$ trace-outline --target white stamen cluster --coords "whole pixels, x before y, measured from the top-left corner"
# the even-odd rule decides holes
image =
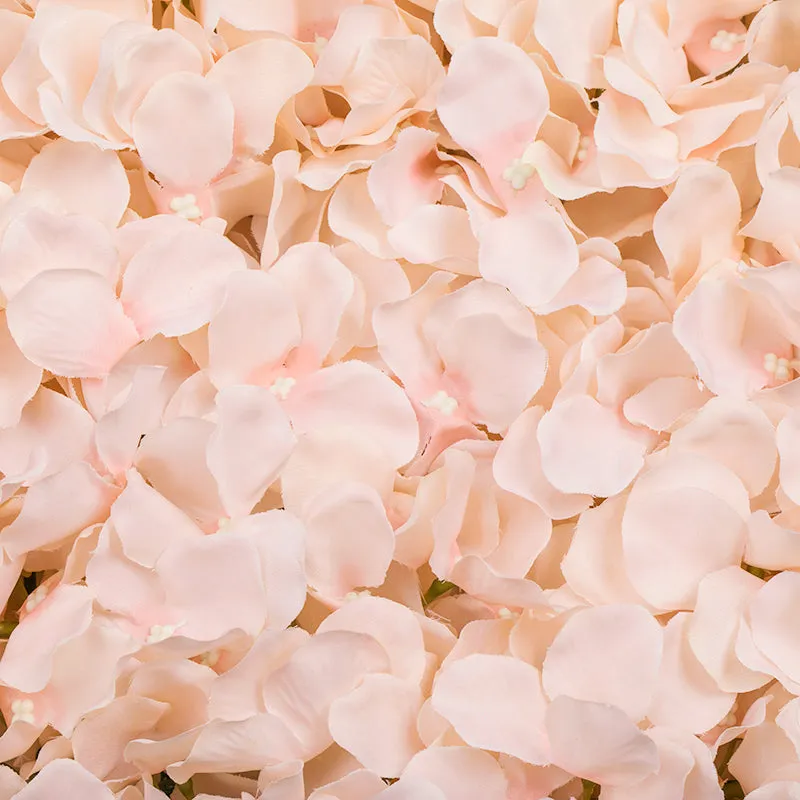
[[[765,371],[772,375],[775,380],[779,382],[784,382],[790,379],[792,372],[792,367],[788,359],[780,358],[773,352],[765,354],[763,364]]]
[[[535,169],[534,165],[520,158],[515,158],[504,171],[502,176],[505,181],[509,182],[514,190],[519,191],[525,188],[529,179],[533,176]]]
[[[452,416],[458,408],[458,404],[457,400],[449,395],[444,390],[439,390],[430,398],[422,402],[425,407],[437,410],[445,416]]]
[[[169,207],[176,215],[190,221],[194,221],[202,217],[202,212],[197,203],[197,197],[193,194],[189,194],[174,197],[170,202]]]
[[[726,30],[720,29],[714,34],[709,43],[710,48],[718,52],[727,53],[733,51],[737,44],[744,42],[746,38],[746,34],[736,34]]]
[[[150,627],[148,634],[145,640],[145,644],[153,644],[161,642],[173,636],[180,626],[178,625],[159,625],[157,624]]]
[[[16,722],[25,722],[29,724],[35,724],[34,708],[34,704],[32,700],[26,698],[14,700],[11,705],[12,718],[11,720],[12,724]]]
[[[276,379],[270,387],[270,392],[277,397],[283,400],[287,398],[290,392],[297,382],[293,377],[285,376]]]

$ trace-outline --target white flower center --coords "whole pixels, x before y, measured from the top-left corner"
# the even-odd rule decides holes
[[[294,386],[296,385],[297,381],[293,377],[284,376],[276,379],[270,387],[270,392],[281,399],[285,400]]]
[[[452,416],[458,408],[458,403],[456,399],[450,396],[444,390],[439,390],[430,398],[422,402],[425,407],[434,409],[446,416]]]
[[[732,32],[721,29],[714,34],[709,43],[710,48],[718,52],[727,53],[731,52],[737,44],[744,42],[746,38],[746,34],[736,34]]]
[[[42,603],[46,598],[48,594],[48,590],[46,586],[40,586],[29,596],[25,604],[28,612],[32,611]]]
[[[175,214],[190,221],[198,219],[202,217],[202,212],[197,203],[197,197],[190,193],[183,196],[176,196],[170,202],[169,207]]]
[[[517,191],[524,189],[529,179],[531,178],[535,171],[535,166],[519,158],[515,158],[503,172],[503,179],[511,184],[512,188]]]
[[[580,162],[585,161],[588,156],[589,148],[592,142],[591,137],[587,136],[582,136],[579,143],[579,147],[576,154],[576,160]]]
[[[146,637],[145,641],[146,644],[153,644],[161,642],[169,638],[175,634],[180,625],[154,625],[150,627],[147,637]]]
[[[764,355],[763,366],[766,372],[773,376],[776,381],[781,382],[785,382],[791,377],[792,371],[792,366],[788,359],[780,358],[774,353],[771,352]]]
[[[345,602],[351,602],[360,598],[361,597],[371,596],[371,593],[367,590],[363,590],[361,591],[352,591],[347,593],[343,598]]]
[[[502,607],[497,611],[498,618],[505,620],[515,619],[519,615],[506,607]]]
[[[12,717],[12,724],[16,722],[25,722],[31,724],[35,724],[34,707],[33,701],[29,699],[18,699],[13,701],[11,705]]]

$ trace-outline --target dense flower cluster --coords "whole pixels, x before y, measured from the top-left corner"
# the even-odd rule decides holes
[[[800,0],[172,0],[0,0],[0,603],[5,607],[0,675],[0,800],[221,800],[723,800],[793,800],[800,789]]]

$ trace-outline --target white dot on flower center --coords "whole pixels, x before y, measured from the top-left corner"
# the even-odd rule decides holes
[[[728,53],[732,51],[737,44],[744,42],[746,38],[746,34],[736,34],[720,28],[713,36],[709,43],[710,48],[718,52]]]
[[[503,179],[511,184],[512,188],[517,191],[522,190],[526,185],[528,181],[535,171],[535,166],[519,158],[515,158],[507,168],[503,172]]]
[[[502,607],[498,610],[497,614],[499,618],[504,620],[515,619],[518,615],[506,607]]]
[[[146,644],[153,644],[161,642],[171,637],[178,629],[179,625],[152,625],[149,631],[145,641]]]
[[[791,376],[792,368],[788,359],[780,358],[773,352],[765,354],[763,364],[765,371],[772,375],[778,381],[787,381]]]
[[[202,212],[197,203],[197,197],[190,193],[183,196],[176,196],[170,202],[169,207],[175,214],[190,221],[198,219],[202,216]]]
[[[591,137],[587,136],[582,136],[579,143],[579,147],[576,154],[576,160],[580,162],[585,161],[588,156],[588,151],[591,144]]]
[[[281,399],[285,400],[292,389],[297,383],[296,379],[289,377],[278,377],[270,387],[270,392]]]
[[[422,403],[425,407],[434,409],[446,416],[452,416],[456,411],[458,407],[458,403],[456,399],[450,396],[444,390],[439,390],[430,398]]]
[[[34,709],[33,701],[29,699],[17,699],[11,703],[12,719],[12,724],[15,722],[25,722],[31,724],[35,724]]]

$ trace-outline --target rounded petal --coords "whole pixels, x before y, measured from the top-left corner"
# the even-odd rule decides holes
[[[415,413],[405,393],[386,375],[368,364],[353,360],[322,369],[300,382],[289,394],[286,407],[296,433],[301,434],[315,429],[346,426],[356,427],[383,447],[395,467],[408,463],[416,453],[419,441],[419,429]]]
[[[800,574],[794,572],[786,571],[775,576],[761,586],[751,603],[750,616],[753,641],[758,649],[786,675],[795,682],[800,681],[800,635],[794,622],[797,605],[800,600]]]
[[[323,491],[304,507],[304,517],[308,530],[307,570],[309,583],[323,593],[335,597],[340,597],[357,588],[378,586],[383,583],[393,555],[395,538],[380,497],[372,487],[360,484],[343,483]]]
[[[188,190],[208,184],[227,166],[233,154],[234,120],[235,113],[234,106],[225,88],[219,84],[192,73],[179,72],[165,76],[150,89],[134,116],[132,124],[134,141],[144,164],[163,184]]]
[[[128,264],[123,280],[121,299],[127,314],[132,318],[143,337],[148,339],[159,333],[169,336],[177,336],[189,333],[208,323],[223,303],[226,282],[230,274],[247,268],[243,253],[229,240],[210,230],[187,223],[186,229],[179,233],[158,238],[138,251]]]
[[[690,610],[695,603],[698,583],[709,573],[727,566],[739,565],[743,555],[750,504],[746,489],[736,475],[725,467],[700,455],[676,453],[645,473],[636,481],[628,499],[622,522],[623,550],[629,576],[637,592],[646,600],[658,608],[674,610]]]
[[[38,775],[15,796],[20,800],[47,800],[60,796],[80,798],[84,800],[114,800],[114,795],[106,785],[77,762],[70,759],[56,759],[45,766]]]
[[[127,317],[110,284],[97,273],[84,270],[51,270],[40,274],[32,280],[9,302],[6,313],[9,330],[21,352],[33,363],[58,375],[69,377],[95,378],[107,375],[113,367],[140,339],[133,322]]]
[[[108,150],[102,150],[92,144],[75,142],[62,138],[47,145],[31,161],[23,177],[21,188],[39,193],[51,199],[62,212],[69,214],[81,214],[94,217],[109,228],[116,228],[127,208],[130,197],[130,187],[125,170],[116,153]]]
[[[6,312],[2,311],[0,315],[0,361],[3,365],[3,378],[0,382],[0,428],[6,428],[17,424],[21,416],[24,406],[36,393],[42,378],[42,369],[29,361],[20,350],[9,331]]]
[[[507,781],[502,769],[495,758],[480,749],[464,747],[438,747],[429,747],[415,755],[403,772],[403,780],[415,779],[427,781],[439,788],[447,798],[458,798],[458,800],[507,800]]]
[[[217,427],[209,439],[207,455],[209,469],[217,481],[220,497],[230,517],[244,516],[250,512],[279,474],[281,468],[291,453],[296,441],[287,418],[281,409],[279,401],[268,389],[255,386],[232,386],[220,391],[216,398],[218,416]]]
[[[532,764],[544,764],[550,762],[544,724],[546,702],[543,694],[538,669],[525,662],[508,656],[473,654],[452,663],[437,676],[431,697],[434,709],[451,724],[462,739],[471,746],[508,754]]]
[[[652,700],[662,656],[662,630],[657,621],[640,605],[609,605],[579,610],[568,619],[551,644],[543,663],[542,679],[545,690],[551,699],[564,695],[580,700],[614,705],[626,712],[636,722],[644,717]],[[589,670],[585,667],[591,658],[594,667]],[[595,656],[599,653],[604,654],[600,660]]]
[[[580,700],[567,696],[558,696],[548,705],[546,717],[547,732],[551,746],[553,763],[569,772],[603,785],[631,785],[656,772],[659,766],[658,751],[654,742],[634,724],[622,710],[614,706]]]
[[[310,83],[314,70],[312,60],[293,42],[270,38],[251,42],[229,51],[218,60],[206,76],[210,82],[218,82],[229,95],[234,108],[234,144],[244,152],[256,155],[268,149],[274,140],[276,119],[283,106]]]
[[[423,700],[422,694],[416,685],[391,675],[373,674],[365,676],[363,682],[349,694],[336,700],[331,706],[329,724],[334,741],[354,755],[365,767],[384,777],[392,778],[400,775],[414,754],[423,748],[417,730],[417,719]]]
[[[535,310],[540,305],[547,304],[556,297],[579,267],[578,248],[569,230],[558,212],[546,203],[539,203],[534,207],[487,222],[479,232],[479,266],[481,275],[488,280],[502,285],[509,289],[519,301]]]
[[[545,477],[558,489],[564,492],[609,497],[621,492],[630,484],[642,468],[648,442],[639,432],[624,423],[615,412],[607,408],[588,395],[577,395],[555,405],[544,416],[539,424],[537,438],[541,449],[542,467]]]

